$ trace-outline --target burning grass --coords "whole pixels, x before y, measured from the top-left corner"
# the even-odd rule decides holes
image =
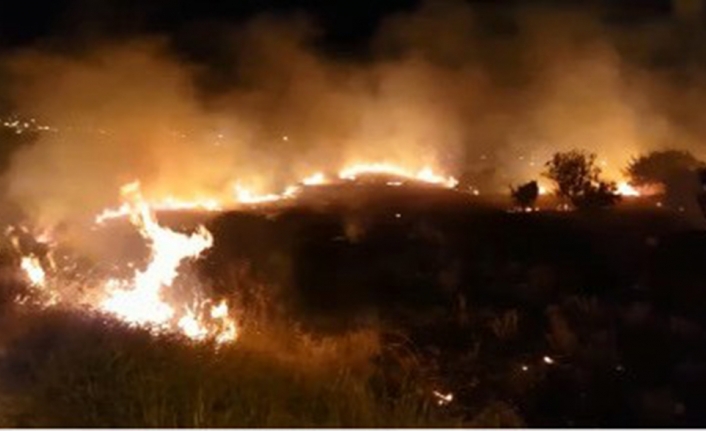
[[[445,409],[439,408],[430,394],[424,392],[411,375],[393,385],[373,359],[380,351],[376,332],[365,332],[315,340],[294,330],[279,329],[268,332],[244,333],[238,344],[223,346],[190,340],[180,335],[155,335],[143,329],[131,328],[118,321],[84,313],[49,310],[37,314],[21,310],[12,317],[5,312],[2,366],[2,424],[12,426],[51,427],[251,427],[310,426],[342,427],[351,426],[454,426],[462,423]],[[12,337],[8,328],[14,328]]]

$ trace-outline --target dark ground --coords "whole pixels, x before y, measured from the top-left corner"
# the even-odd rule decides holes
[[[706,426],[706,332],[706,232],[694,228],[681,212],[658,208],[649,200],[627,200],[615,208],[588,213],[548,211],[512,214],[500,198],[478,197],[433,187],[350,185],[309,188],[298,201],[218,214],[162,213],[160,222],[187,230],[203,222],[214,235],[214,245],[198,262],[199,273],[216,289],[212,294],[237,296],[241,312],[263,308],[286,321],[298,322],[306,333],[339,336],[367,329],[383,333],[387,347],[395,351],[396,363],[388,364],[383,354],[379,365],[385,378],[393,380],[406,354],[416,374],[455,395],[449,412],[462,417],[465,424],[519,424],[531,426],[629,427],[634,426]],[[74,355],[125,355],[123,341],[132,347],[132,334],[113,341],[91,325],[78,325],[78,335],[58,331],[73,342],[66,355],[69,373],[86,371],[93,383],[92,367],[72,367]],[[134,258],[142,240],[119,223],[98,233],[112,239],[116,260],[123,254]],[[268,403],[263,401],[261,415],[242,423],[308,424],[318,418],[315,408],[297,423],[290,417],[267,419]],[[44,370],[59,379],[38,405],[55,398],[52,391],[66,385],[50,361]],[[189,420],[157,416],[149,423],[136,416],[136,424],[188,424]],[[84,349],[84,338],[100,337],[114,350]],[[98,409],[91,386],[74,406]],[[361,407],[362,411],[337,424],[359,424],[371,409]],[[163,365],[146,361],[147,375],[160,374]],[[95,376],[107,376],[106,394],[111,393],[113,370]],[[131,380],[127,379],[125,404],[132,405]],[[236,424],[226,415],[212,424]],[[156,405],[147,399],[143,407],[150,412]],[[384,409],[371,416],[380,419],[389,414]],[[32,361],[47,359],[33,351]],[[548,209],[555,204],[546,200],[539,204]],[[254,383],[252,401],[260,398]],[[213,412],[221,411],[219,394]],[[46,329],[40,329],[39,339],[46,340]],[[195,385],[175,378],[174,384]],[[192,403],[191,396],[174,401]],[[429,420],[411,415],[409,421]],[[113,417],[119,426],[122,412]],[[126,361],[127,371],[137,362]],[[141,357],[140,349],[127,350]],[[320,402],[316,391],[311,403]]]
[[[253,280],[267,288],[286,312],[315,332],[339,332],[369,324],[403,332],[426,365],[438,372],[469,415],[491,402],[502,401],[516,407],[529,426],[706,426],[706,344],[704,338],[706,299],[706,233],[694,229],[677,213],[638,203],[624,203],[618,208],[591,213],[561,212],[509,213],[478,198],[437,189],[352,187],[348,191],[331,193],[324,189],[313,190],[295,206],[223,214],[209,223],[216,242],[202,263],[202,271],[226,292],[238,289],[246,304]]]

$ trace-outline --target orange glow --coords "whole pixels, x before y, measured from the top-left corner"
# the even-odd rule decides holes
[[[138,229],[149,245],[151,254],[149,263],[143,271],[136,271],[132,280],[109,279],[104,286],[109,295],[99,304],[99,309],[114,315],[125,322],[154,329],[177,330],[189,338],[200,340],[210,336],[220,339],[224,342],[233,340],[236,335],[233,324],[229,324],[228,335],[224,336],[220,330],[220,325],[214,326],[210,323],[198,319],[191,309],[182,310],[166,302],[163,296],[164,290],[170,288],[178,275],[177,269],[183,260],[196,257],[212,245],[213,239],[210,233],[201,225],[196,232],[190,235],[178,233],[159,225],[154,218],[153,209],[142,199],[138,181],[122,187],[121,192],[126,201],[123,207],[129,211],[130,220]],[[218,316],[219,320],[227,319],[227,304],[221,303]]]
[[[37,258],[33,256],[26,256],[21,259],[21,268],[33,286],[43,287],[46,281],[46,277],[45,272]]]
[[[398,165],[387,163],[362,163],[348,166],[339,172],[339,178],[347,180],[356,180],[359,176],[367,174],[387,174],[428,183],[441,185],[449,188],[453,188],[458,184],[458,180],[453,177],[445,177],[436,173],[429,167],[425,167],[417,171],[411,170]]]
[[[302,183],[309,186],[326,184],[328,182],[325,176],[322,172],[318,172],[307,177],[302,180]]]
[[[631,197],[636,197],[641,196],[641,193],[627,182],[620,182],[617,186],[617,192],[619,195]]]

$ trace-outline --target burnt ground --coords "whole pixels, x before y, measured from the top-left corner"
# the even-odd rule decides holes
[[[455,394],[454,406],[472,415],[488,403],[503,402],[513,406],[530,426],[706,426],[702,400],[706,399],[706,345],[704,337],[706,300],[706,232],[692,229],[677,213],[627,203],[616,209],[584,214],[571,212],[510,213],[477,197],[434,188],[358,186],[310,189],[298,202],[246,212],[226,212],[208,222],[216,243],[201,262],[202,273],[214,282],[219,293],[237,293],[246,305],[257,300],[256,285],[275,297],[281,311],[315,332],[339,332],[367,324],[388,329],[413,350],[419,362],[439,376],[445,386]]]

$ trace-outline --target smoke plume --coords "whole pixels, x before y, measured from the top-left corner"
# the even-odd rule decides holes
[[[474,8],[461,1],[428,1],[415,10],[384,18],[364,56],[334,57],[318,48],[322,34],[312,18],[301,15],[286,17],[260,16],[241,26],[205,32],[208,55],[184,55],[170,37],[139,36],[87,43],[77,52],[56,53],[44,48],[26,49],[5,58],[2,71],[11,77],[5,90],[17,112],[55,128],[15,152],[5,175],[8,196],[33,218],[47,224],[80,219],[118,202],[120,185],[139,178],[147,197],[209,198],[230,199],[235,182],[261,192],[280,191],[283,186],[315,171],[334,171],[352,162],[393,162],[417,169],[427,166],[458,176],[484,191],[505,190],[508,183],[536,178],[552,152],[578,147],[598,153],[608,177],[619,180],[627,160],[638,153],[657,148],[684,148],[703,156],[700,142],[706,131],[702,107],[706,94],[703,47],[692,44],[698,29],[670,21],[626,27],[609,24],[608,11],[582,8],[516,8],[512,10]]]

